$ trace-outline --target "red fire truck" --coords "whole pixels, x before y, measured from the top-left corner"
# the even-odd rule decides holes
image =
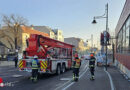
[[[37,55],[38,57],[38,61],[40,62],[40,66],[39,73],[55,73],[60,74],[66,71],[66,69],[70,69],[72,64],[73,52],[73,47],[75,46],[66,43],[49,38],[44,36],[35,34],[31,34],[30,36],[31,37],[27,39],[27,47],[23,54],[23,58],[19,61],[19,69],[20,71],[24,71],[31,72],[31,60],[33,59],[34,55]]]

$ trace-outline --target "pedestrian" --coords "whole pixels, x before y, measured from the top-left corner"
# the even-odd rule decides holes
[[[75,57],[75,60],[73,62],[73,81],[78,81],[79,75],[79,69],[81,65],[81,60],[77,57]]]
[[[38,73],[39,65],[40,65],[38,61],[38,56],[35,55],[33,60],[32,61],[32,75],[31,80],[34,82],[36,82],[38,77]]]
[[[91,75],[91,76],[90,80],[94,80],[94,76],[95,66],[95,61],[96,59],[93,54],[90,54],[89,67]]]
[[[15,63],[15,68],[17,68],[18,58],[17,54],[14,59]]]

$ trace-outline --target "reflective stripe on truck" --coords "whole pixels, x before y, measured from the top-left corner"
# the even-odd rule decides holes
[[[44,72],[46,72],[47,66],[48,62],[47,64],[47,61],[40,61],[40,70]]]
[[[23,70],[25,66],[25,61],[24,60],[20,60],[18,64],[18,66],[19,70]]]

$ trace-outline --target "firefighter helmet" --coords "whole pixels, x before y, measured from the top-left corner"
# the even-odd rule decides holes
[[[89,55],[92,57],[95,55],[91,54]]]
[[[34,58],[38,58],[37,54],[36,56],[35,54]]]

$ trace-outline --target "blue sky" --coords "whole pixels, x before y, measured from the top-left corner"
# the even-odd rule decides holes
[[[114,32],[115,26],[116,28],[117,23],[125,2],[125,0],[0,0],[0,12],[1,16],[3,14],[7,15],[14,14],[19,15],[24,17],[29,21],[29,25],[33,24],[34,25],[43,25],[48,26],[55,29],[56,28],[63,30],[63,33],[65,37],[77,37],[82,38],[85,40],[90,38],[92,33],[94,36],[94,40],[99,40],[101,31],[105,30],[105,19],[101,19],[96,21],[99,22],[95,25],[91,24],[92,20],[93,20],[93,16],[99,16],[104,14],[105,10],[105,4],[108,3],[109,5],[109,29]]]

